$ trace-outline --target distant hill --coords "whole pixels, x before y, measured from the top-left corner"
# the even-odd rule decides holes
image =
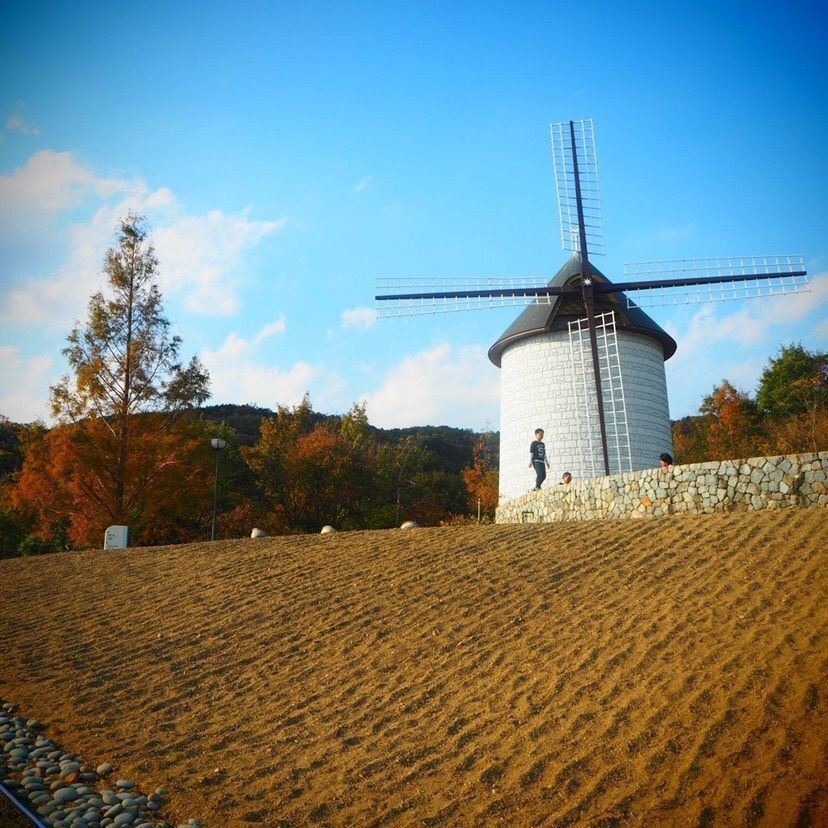
[[[457,474],[472,463],[472,450],[481,433],[470,430],[446,426],[416,426],[407,428],[385,429],[369,426],[370,430],[379,441],[395,444],[410,436],[415,438],[429,453],[430,460],[427,470]],[[268,408],[251,405],[219,404],[196,409],[196,415],[210,422],[224,423],[235,431],[240,446],[252,446],[258,441],[262,420],[274,416],[275,412]],[[22,467],[23,458],[19,440],[27,426],[0,417],[0,479]],[[497,467],[499,458],[499,432],[487,432],[487,442],[493,467]],[[338,424],[341,418],[337,415],[331,415],[313,412],[314,423]]]
[[[480,432],[447,426],[417,426],[405,428],[387,429],[370,426],[370,430],[379,441],[396,444],[408,437],[413,437],[429,452],[430,458],[428,470],[457,474],[472,463],[472,448],[480,436]],[[240,445],[253,445],[258,441],[261,421],[275,414],[271,409],[250,405],[221,404],[212,406],[205,406],[199,409],[200,416],[211,422],[224,423],[235,430]],[[499,460],[499,432],[489,432],[486,437],[492,463],[496,468]],[[328,415],[314,412],[315,423],[339,423],[340,417],[336,415]]]

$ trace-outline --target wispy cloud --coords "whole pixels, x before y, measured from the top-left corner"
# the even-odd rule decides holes
[[[261,221],[251,219],[247,210],[237,214],[227,214],[217,210],[202,216],[179,216],[170,223],[155,229],[152,236],[162,267],[161,286],[167,291],[184,293],[187,309],[197,313],[217,315],[231,315],[237,313],[240,307],[239,288],[245,277],[244,255],[247,251],[284,227],[285,220]]]
[[[41,134],[41,130],[33,124],[28,123],[24,117],[24,113],[26,108],[24,104],[20,103],[15,107],[15,111],[6,119],[6,128],[11,131],[17,132],[24,135],[31,136],[36,136]]]
[[[0,387],[0,413],[17,422],[29,422],[39,419],[45,419],[49,416],[47,400],[43,393],[50,381],[57,379],[52,374],[54,363],[50,357],[43,355],[26,358],[17,347],[9,345],[0,345],[0,375],[3,379],[3,383]]]
[[[692,223],[685,225],[666,226],[656,230],[653,235],[656,240],[661,242],[670,243],[678,241],[689,237],[695,233],[697,229],[697,225]]]
[[[367,175],[361,179],[354,185],[353,190],[354,193],[360,193],[367,189],[371,183],[373,179],[373,175]]]
[[[212,397],[223,402],[258,404],[273,408],[276,404],[297,405],[309,389],[318,372],[307,362],[299,361],[285,371],[263,362],[257,352],[257,337],[249,341],[232,332],[217,350],[205,349],[199,356],[210,372]]]
[[[696,411],[702,397],[725,377],[746,391],[753,392],[768,358],[772,356],[780,345],[801,340],[806,347],[819,347],[828,332],[828,274],[820,274],[812,278],[809,293],[761,298],[739,302],[732,311],[727,310],[734,305],[713,303],[704,305],[685,322],[677,318],[663,325],[678,342],[678,351],[666,364],[672,417],[683,416]]]
[[[15,272],[0,272],[0,280],[9,287],[0,296],[0,320],[11,326],[45,322],[62,329],[79,316],[91,292],[101,284],[100,273],[105,250],[112,244],[117,221],[131,211],[148,216],[151,228],[151,238],[160,260],[160,286],[165,293],[182,295],[189,310],[202,314],[225,315],[237,313],[240,307],[240,288],[246,276],[246,255],[265,238],[283,229],[285,219],[253,220],[248,209],[232,215],[216,210],[203,215],[188,215],[170,188],[150,189],[142,179],[123,180],[101,176],[78,161],[73,153],[47,150],[34,154],[23,166],[0,179],[0,241],[9,248],[41,246],[43,237],[55,238],[55,257],[63,260],[46,278],[21,280]],[[90,217],[61,234],[46,233],[57,214],[85,203],[89,199]]]
[[[25,164],[8,175],[0,175],[0,212],[7,213],[32,210],[54,212],[76,205],[86,196],[93,195],[105,199],[134,187],[136,183],[102,177],[82,165],[74,153],[43,150],[32,155]]]
[[[370,422],[381,427],[403,427],[417,424],[452,425],[463,427],[482,427],[486,423],[498,422],[499,416],[499,373],[486,359],[486,349],[482,346],[468,346],[454,350],[447,342],[435,347],[407,357],[388,371],[381,386],[363,397],[367,404]]]
[[[361,330],[367,330],[373,328],[377,321],[376,310],[366,307],[358,307],[356,308],[343,311],[341,319],[343,327]]]
[[[811,314],[818,313],[820,320],[825,318],[824,308],[828,307],[828,274],[818,274],[811,279],[810,292],[753,299],[740,302],[734,312],[726,313],[727,305],[705,304],[692,316],[684,329],[675,323],[667,323],[672,336],[680,338],[680,350],[685,359],[691,358],[701,349],[707,349],[712,343],[729,342],[744,344],[774,344],[778,338],[780,327],[799,323]]]
[[[277,320],[262,327],[256,335],[255,335],[253,340],[255,344],[259,344],[264,340],[275,335],[279,335],[285,333],[286,329],[286,320],[284,314]]]

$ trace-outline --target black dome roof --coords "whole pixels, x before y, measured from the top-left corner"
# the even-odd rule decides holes
[[[500,368],[503,351],[510,345],[520,340],[552,331],[568,331],[568,323],[578,318],[582,318],[587,314],[580,293],[571,295],[552,297],[550,303],[535,301],[526,308],[490,348],[488,353],[489,359]],[[677,346],[672,337],[668,334],[640,308],[634,305],[628,308],[626,294],[618,293],[595,295],[595,313],[603,313],[611,310],[615,311],[617,328],[647,335],[659,341],[662,346],[665,361],[675,353]],[[579,252],[575,252],[553,278],[548,282],[548,286],[563,286],[581,275],[581,261]],[[591,263],[592,278],[595,282],[612,283]]]

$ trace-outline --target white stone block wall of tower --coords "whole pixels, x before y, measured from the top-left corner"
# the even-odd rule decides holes
[[[577,480],[593,476],[578,448],[580,431],[584,451],[587,444],[584,435],[589,422],[593,424],[597,476],[604,474],[591,373],[589,379],[590,415],[578,409],[576,383],[582,380],[574,376],[571,365],[568,332],[556,331],[521,340],[505,349],[501,362],[500,475],[500,497],[501,503],[523,494],[534,486],[534,472],[529,467],[529,446],[536,428],[543,427],[550,465],[545,487],[556,485],[568,469]],[[632,458],[632,470],[657,467],[659,454],[673,451],[662,345],[654,338],[619,329],[617,335]],[[615,459],[611,457],[611,473],[618,471]]]

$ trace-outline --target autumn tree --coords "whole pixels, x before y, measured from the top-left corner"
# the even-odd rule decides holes
[[[727,380],[723,380],[703,401],[699,412],[707,418],[706,429],[708,459],[721,459],[754,456],[761,453],[761,430],[756,405],[749,395],[737,389]]]
[[[709,432],[707,420],[701,416],[687,416],[673,423],[672,428],[672,437],[676,462],[683,464],[690,464],[704,461],[708,459],[708,448],[707,443]]]
[[[300,404],[292,408],[284,405],[279,405],[274,416],[261,421],[260,438],[256,445],[242,448],[242,455],[251,469],[264,500],[273,510],[274,531],[300,531],[306,499],[300,475],[301,462],[296,452],[300,439],[311,432],[313,425],[313,411],[307,393]]]
[[[109,462],[113,449],[110,431],[98,417],[83,422],[30,433],[24,444],[26,459],[15,485],[10,492],[12,502],[20,512],[33,518],[36,526],[34,537],[55,549],[100,544],[104,527],[112,522],[111,505],[112,478],[109,472]],[[129,518],[132,538],[141,543],[170,543],[197,539],[208,524],[212,475],[212,460],[208,432],[198,420],[181,419],[172,430],[160,431],[153,415],[144,415],[131,424],[131,433],[136,450],[130,453],[127,466]]]
[[[462,476],[469,494],[469,506],[475,511],[479,502],[483,511],[489,515],[493,516],[498,504],[499,477],[498,472],[492,465],[486,435],[480,435],[473,448],[472,465],[462,471]]]
[[[209,397],[207,372],[194,356],[186,366],[178,359],[182,340],[170,333],[170,324],[163,311],[162,296],[156,283],[158,264],[143,218],[130,214],[118,224],[117,243],[106,252],[104,267],[107,287],[91,296],[86,322],[73,327],[64,350],[71,371],[51,388],[51,408],[65,432],[42,446],[41,450],[60,449],[59,456],[41,464],[43,475],[51,468],[56,486],[71,484],[71,515],[76,537],[86,543],[99,536],[107,524],[146,524],[150,500],[159,498],[173,481],[183,482],[193,469],[183,462],[191,453],[187,426],[180,423],[181,414]],[[16,500],[23,506],[36,488],[26,459]],[[66,457],[77,463],[72,474],[62,477]]]

